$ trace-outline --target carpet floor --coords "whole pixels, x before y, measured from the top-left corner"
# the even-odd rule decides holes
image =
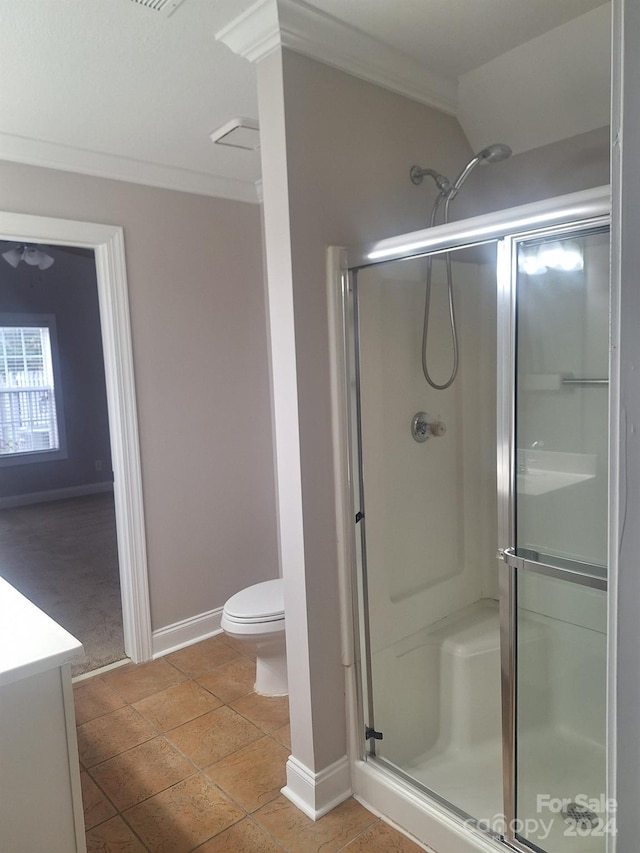
[[[112,494],[99,494],[83,497],[0,510],[0,575],[84,644],[85,657],[71,668],[75,676],[125,658],[123,635],[114,505]]]

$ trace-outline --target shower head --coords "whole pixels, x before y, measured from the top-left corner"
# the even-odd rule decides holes
[[[488,146],[475,155],[463,169],[455,181],[448,196],[449,201],[455,196],[470,173],[478,163],[486,164],[499,162],[506,159],[511,156],[512,150],[508,145],[501,143],[497,143]]]
[[[511,148],[507,145],[502,143],[495,143],[484,148],[478,155],[482,163],[492,163],[499,162],[508,158],[511,156],[512,152]]]

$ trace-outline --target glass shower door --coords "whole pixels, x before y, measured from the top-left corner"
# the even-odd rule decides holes
[[[513,813],[509,834],[522,847],[554,853],[604,853],[609,826],[605,790],[606,673],[608,432],[609,229],[591,228],[522,241],[516,244],[515,329],[515,452],[512,459],[512,531],[515,547],[505,553],[510,572],[514,649],[512,661],[514,782],[511,793]]]
[[[357,405],[360,482],[355,507],[360,554],[367,679],[366,741],[367,759],[399,774],[464,815],[481,819],[501,811],[502,801],[498,584],[495,557],[498,542],[495,457],[496,435],[496,243],[450,252],[460,357],[458,377],[448,389],[437,392],[427,384],[421,363],[428,261],[423,256],[360,269],[352,282],[356,321]],[[432,256],[431,320],[427,350],[430,371],[436,382],[443,383],[451,373],[452,343],[448,317],[445,257],[441,254]]]

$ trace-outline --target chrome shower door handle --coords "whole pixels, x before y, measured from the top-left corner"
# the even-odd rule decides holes
[[[520,569],[524,569],[524,559],[516,554],[515,548],[510,547],[503,549],[499,549],[497,553],[497,558],[503,561],[507,565],[513,568]]]
[[[603,590],[607,590],[607,583],[606,570],[602,567],[562,558],[550,558],[544,559],[544,555],[535,554],[533,559],[530,555],[526,557],[519,556],[514,548],[507,548],[498,550],[497,557],[512,569],[554,578],[568,582]]]

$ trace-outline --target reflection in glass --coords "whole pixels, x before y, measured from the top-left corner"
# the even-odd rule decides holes
[[[609,239],[606,230],[562,239],[556,237],[520,244],[518,257],[517,310],[517,444],[516,475],[518,548],[601,566],[606,566],[607,532],[607,499],[608,403]]]

